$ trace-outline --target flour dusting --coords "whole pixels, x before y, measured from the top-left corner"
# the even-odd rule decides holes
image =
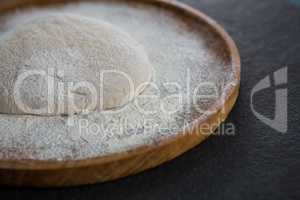
[[[14,27],[33,19],[51,13],[70,13],[84,16],[108,22],[119,27],[128,33],[144,47],[154,68],[154,74],[153,85],[148,86],[144,93],[119,111],[111,112],[94,112],[67,117],[61,116],[47,117],[23,115],[18,116],[5,114],[0,114],[0,159],[70,160],[76,160],[108,155],[129,150],[145,145],[150,145],[156,142],[178,134],[187,126],[204,115],[198,108],[206,112],[219,99],[223,97],[226,90],[237,83],[233,76],[234,70],[227,55],[221,55],[223,43],[219,37],[210,33],[207,29],[203,27],[201,22],[191,20],[186,17],[179,17],[165,8],[159,8],[152,5],[109,2],[105,1],[99,3],[74,3],[58,7],[50,7],[41,9],[35,8],[20,11],[1,17],[0,36]],[[200,95],[207,95],[213,93],[216,89],[217,98],[213,99],[207,98],[200,98],[195,101],[193,93],[203,83],[211,83],[205,84],[197,90]]]

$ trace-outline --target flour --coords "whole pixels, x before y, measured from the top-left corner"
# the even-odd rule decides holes
[[[235,72],[226,55],[219,55],[219,50],[223,45],[219,38],[211,34],[198,22],[182,17],[178,17],[172,12],[165,9],[143,4],[116,3],[105,1],[100,3],[76,3],[54,8],[32,9],[17,12],[2,18],[3,24],[1,28],[3,33],[18,25],[38,17],[52,13],[70,13],[84,16],[108,22],[119,27],[127,32],[144,47],[154,68],[154,81],[139,97],[120,110],[113,112],[95,112],[66,117],[58,116],[47,117],[19,115],[15,116],[4,114],[0,114],[0,159],[25,159],[48,160],[75,160],[107,155],[133,149],[145,145],[149,145],[177,134],[196,120],[205,116],[199,109],[206,111],[219,99],[223,97],[227,89],[238,83],[232,78]],[[200,98],[193,102],[193,93],[198,86],[204,83],[211,83],[214,87],[207,85],[202,86],[198,93],[207,95],[216,92],[217,99]],[[145,95],[152,95],[152,99]]]

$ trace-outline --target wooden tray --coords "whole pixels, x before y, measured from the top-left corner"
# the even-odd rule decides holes
[[[197,126],[194,126],[192,134],[178,134],[175,136],[151,146],[145,146],[125,152],[120,153],[108,156],[76,161],[37,161],[33,160],[11,161],[0,160],[0,183],[5,185],[16,186],[51,187],[71,186],[96,183],[113,180],[130,175],[155,167],[180,155],[202,142],[209,134],[205,129],[201,128],[201,124],[210,124],[214,129],[225,119],[232,108],[238,96],[239,84],[227,91],[225,102],[221,105],[216,106],[217,112],[207,117],[206,120],[197,122]],[[200,12],[188,6],[174,1],[160,0],[142,0],[155,6],[174,10],[179,15],[184,14],[194,19],[200,20],[210,31],[224,41],[224,48],[226,52],[230,57],[231,63],[237,73],[233,76],[238,84],[240,80],[240,59],[238,51],[233,41],[227,33],[214,21]],[[17,8],[29,6],[36,6],[70,2],[66,0],[56,0],[52,1],[46,0],[7,0],[0,4],[0,13],[5,12],[9,12]]]

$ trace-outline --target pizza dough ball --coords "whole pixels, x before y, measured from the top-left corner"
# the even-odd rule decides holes
[[[70,14],[48,15],[31,21],[3,34],[0,38],[0,113],[13,114],[58,115],[67,115],[86,111],[105,110],[121,107],[130,101],[143,90],[152,77],[152,67],[142,46],[127,34],[112,25],[89,18]]]

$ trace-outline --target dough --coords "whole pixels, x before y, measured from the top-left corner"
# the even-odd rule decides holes
[[[146,54],[141,45],[127,34],[110,24],[82,16],[69,14],[60,14],[56,15],[47,15],[38,19],[34,19],[7,32],[0,37],[0,113],[13,114],[54,115],[66,115],[88,111],[113,109],[125,105],[143,90],[152,77],[152,67]]]

